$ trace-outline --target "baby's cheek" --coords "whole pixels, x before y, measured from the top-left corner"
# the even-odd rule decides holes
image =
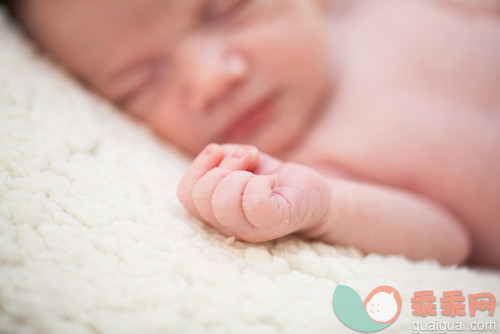
[[[174,114],[159,111],[159,112],[152,113],[143,120],[160,138],[177,146],[193,156],[199,153],[204,147],[212,142],[208,139],[205,138],[209,137],[201,130],[196,128],[187,120]]]

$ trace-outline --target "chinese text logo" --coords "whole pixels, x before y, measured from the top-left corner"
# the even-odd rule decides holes
[[[445,291],[439,300],[441,305],[441,315],[452,317],[466,315],[466,311],[465,298],[461,290],[456,290],[452,291]],[[411,299],[413,310],[412,315],[424,317],[437,315],[436,306],[436,298],[432,290],[426,290],[424,291],[416,291]],[[475,316],[477,310],[483,311],[488,310],[488,315],[493,316],[494,314],[496,301],[494,294],[487,292],[482,293],[472,294],[468,294],[469,314],[471,316]]]

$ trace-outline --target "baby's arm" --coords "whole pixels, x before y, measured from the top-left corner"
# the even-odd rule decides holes
[[[467,259],[470,249],[468,233],[459,221],[438,205],[412,194],[390,188],[337,179],[327,179],[310,168],[298,164],[286,163],[258,152],[256,148],[248,146],[226,145],[221,146],[212,144],[207,147],[194,161],[181,182],[178,192],[179,198],[189,211],[227,235],[233,235],[246,241],[259,242],[270,240],[292,233],[298,233],[310,238],[316,238],[332,244],[354,246],[363,251],[384,254],[403,254],[413,260],[433,258],[444,264],[461,263]]]
[[[401,190],[382,186],[333,179],[329,181],[332,191],[332,195],[329,210],[328,218],[305,233],[306,237],[317,238],[332,244],[353,245],[365,252],[375,252],[381,254],[402,254],[413,260],[430,259],[435,259],[444,264],[457,264],[465,262],[470,254],[470,235],[461,222],[442,207],[426,199]]]

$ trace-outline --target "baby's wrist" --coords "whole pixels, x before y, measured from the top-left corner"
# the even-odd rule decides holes
[[[331,227],[331,212],[332,190],[331,183],[328,179],[323,176],[320,176],[325,179],[322,181],[323,187],[320,196],[319,202],[319,207],[317,211],[319,213],[316,218],[311,221],[307,226],[298,231],[298,234],[306,238],[313,239],[322,239],[329,231]]]

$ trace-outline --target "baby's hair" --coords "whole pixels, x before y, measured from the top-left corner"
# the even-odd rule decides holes
[[[9,14],[13,17],[15,17],[15,8],[18,2],[20,2],[20,0],[0,0],[0,5],[6,8]]]

